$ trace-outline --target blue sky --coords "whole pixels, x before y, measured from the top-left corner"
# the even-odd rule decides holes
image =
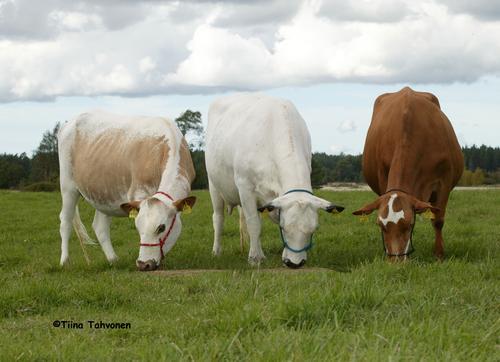
[[[458,138],[463,145],[482,144],[500,147],[500,5],[481,0],[475,2],[426,0],[416,3],[405,0],[319,1],[315,0],[271,1],[112,1],[104,3],[92,0],[29,2],[25,0],[0,0],[0,120],[0,153],[31,153],[37,146],[44,131],[87,110],[98,108],[122,114],[162,115],[174,118],[187,109],[202,111],[204,123],[210,102],[225,94],[240,90],[260,91],[291,100],[305,119],[311,133],[313,150],[330,153],[361,153],[374,102],[379,94],[396,91],[408,84],[414,89],[433,92],[440,100],[442,108],[454,125]]]

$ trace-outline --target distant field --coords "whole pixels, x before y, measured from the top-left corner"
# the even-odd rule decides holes
[[[0,360],[250,360],[332,361],[338,360],[393,361],[401,360],[472,361],[500,361],[500,190],[452,192],[444,231],[446,259],[443,263],[433,261],[433,229],[428,221],[418,219],[414,235],[415,252],[411,262],[394,265],[385,262],[374,214],[367,223],[362,223],[350,213],[374,197],[369,191],[317,192],[320,196],[346,206],[346,212],[336,216],[322,212],[313,250],[309,254],[307,268],[318,268],[308,272],[281,272],[281,246],[277,227],[266,220],[263,232],[263,248],[267,258],[261,267],[278,271],[258,270],[247,265],[247,255],[239,251],[238,213],[226,218],[222,256],[212,257],[211,206],[207,191],[194,192],[199,199],[191,214],[183,217],[183,234],[163,265],[164,270],[201,269],[205,272],[163,273],[141,273],[134,270],[138,253],[138,237],[131,219],[114,219],[112,226],[112,240],[120,261],[110,268],[99,247],[86,246],[93,263],[87,267],[75,235],[70,242],[70,266],[63,269],[59,268],[60,245],[58,217],[60,202],[59,193],[34,193],[0,192]],[[89,329],[86,320],[130,323],[130,329]],[[85,323],[84,329],[53,327],[54,320],[68,320]],[[91,232],[92,209],[82,202],[80,208],[84,222]]]

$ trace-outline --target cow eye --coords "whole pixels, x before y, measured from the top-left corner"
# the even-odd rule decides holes
[[[158,233],[156,234],[160,234],[164,232],[165,230],[165,224],[160,224],[162,225],[159,225],[156,232]]]

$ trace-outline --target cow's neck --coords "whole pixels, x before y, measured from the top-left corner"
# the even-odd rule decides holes
[[[388,192],[390,190],[401,190],[412,195],[415,190],[414,178],[409,178],[402,175],[397,172],[391,173],[390,171],[389,175],[386,188],[386,189],[382,191]]]
[[[413,152],[404,152],[400,151],[395,154],[390,167],[387,180],[387,185],[384,191],[386,192],[390,190],[401,190],[411,195],[418,197],[421,193],[419,181],[422,181],[421,169],[420,169],[418,160]]]
[[[305,158],[301,159],[298,157],[288,157],[288,158],[278,163],[279,181],[281,189],[277,192],[281,195],[293,189],[304,189],[312,191],[310,176],[310,168]]]
[[[174,168],[171,162],[170,164],[171,166],[167,165],[162,175],[159,186],[157,191],[164,192],[171,196],[174,200],[178,200],[187,197],[190,191],[190,186],[189,182],[182,176],[178,170],[177,163]]]

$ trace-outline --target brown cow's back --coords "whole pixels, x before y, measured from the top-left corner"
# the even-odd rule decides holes
[[[367,135],[363,157],[363,170],[366,181],[379,196],[389,188],[397,188],[405,190],[414,190],[416,197],[426,197],[436,187],[440,185],[451,190],[457,183],[463,170],[463,158],[460,147],[453,129],[446,115],[441,111],[439,102],[435,96],[429,93],[416,92],[407,87],[398,92],[385,94],[376,99],[371,124]]]

